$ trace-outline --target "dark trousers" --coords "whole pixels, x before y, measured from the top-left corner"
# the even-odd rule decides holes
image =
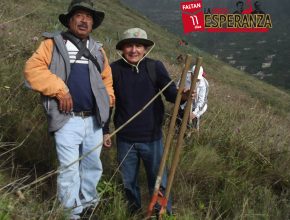
[[[120,168],[126,196],[128,201],[129,206],[129,210],[133,213],[138,212],[141,208],[141,198],[139,185],[138,180],[138,176],[141,159],[142,160],[146,171],[148,188],[150,196],[152,196],[154,190],[155,182],[158,172],[163,152],[163,146],[162,139],[157,140],[152,142],[140,143],[128,142],[120,138],[117,138],[117,155],[119,164],[122,163]],[[162,181],[161,186],[163,193],[166,186],[167,178],[167,173],[165,169]],[[171,214],[171,202],[169,198],[167,208],[167,212]]]

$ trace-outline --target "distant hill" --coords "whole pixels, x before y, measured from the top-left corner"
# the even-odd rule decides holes
[[[124,4],[137,10],[148,18],[180,36],[180,38],[192,43],[199,48],[208,52],[222,60],[239,69],[250,73],[260,79],[268,82],[274,85],[288,89],[290,89],[290,64],[289,60],[290,54],[290,28],[290,17],[289,12],[290,6],[290,2],[285,0],[277,2],[269,0],[260,0],[262,9],[267,13],[271,14],[273,26],[269,33],[191,33],[187,35],[183,35],[183,28],[181,18],[181,13],[179,9],[180,0],[148,0],[144,1],[122,0]],[[222,0],[203,0],[203,8],[215,8],[219,7],[228,8],[230,12],[235,10],[235,5],[236,1]]]

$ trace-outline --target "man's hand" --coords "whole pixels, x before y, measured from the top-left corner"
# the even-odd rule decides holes
[[[192,119],[196,118],[196,116],[192,111],[190,114],[190,120],[194,120]]]
[[[189,93],[190,90],[186,89],[185,88],[182,92],[181,97],[181,101],[186,102],[184,101],[188,101],[187,100]]]
[[[72,111],[73,105],[73,101],[71,96],[69,92],[66,95],[61,98],[58,98],[59,104],[59,110],[62,112],[68,113]]]
[[[190,96],[190,90],[188,89],[184,89],[181,95],[181,101],[185,102],[186,100],[187,102],[188,96]],[[194,99],[196,98],[196,93],[194,90],[192,94],[191,93],[191,98]]]
[[[197,94],[195,90],[192,94],[192,98],[193,100],[197,98]]]
[[[181,101],[187,101],[188,97],[189,95],[190,97],[190,90],[188,89],[184,89],[182,92],[181,97]],[[194,91],[191,95],[192,99],[196,98],[195,97],[195,93]]]
[[[110,136],[110,134],[107,134],[103,135],[103,146],[107,148],[110,148],[112,144]]]

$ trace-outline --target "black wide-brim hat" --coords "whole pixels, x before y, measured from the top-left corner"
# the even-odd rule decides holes
[[[118,50],[122,50],[123,46],[126,44],[131,43],[135,43],[144,45],[145,47],[149,47],[155,44],[154,43],[154,42],[148,39],[147,38],[147,33],[143,30],[139,28],[131,28],[127,30],[122,34],[121,40],[117,43],[116,48]]]
[[[60,14],[59,16],[59,20],[65,27],[69,28],[68,23],[69,25],[69,20],[73,15],[75,11],[79,10],[83,10],[88,11],[92,14],[93,20],[93,24],[92,28],[94,29],[98,27],[102,22],[105,16],[105,13],[101,11],[98,11],[94,9],[93,4],[90,0],[72,0],[72,1],[69,7],[68,8],[68,12],[65,14]]]

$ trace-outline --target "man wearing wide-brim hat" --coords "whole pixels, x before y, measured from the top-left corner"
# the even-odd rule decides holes
[[[60,22],[69,29],[65,32],[49,33],[44,34],[45,39],[26,64],[24,72],[26,83],[29,87],[41,94],[45,111],[47,115],[49,132],[54,134],[57,154],[60,165],[59,173],[57,181],[58,197],[63,207],[69,211],[71,219],[80,219],[86,210],[95,207],[99,200],[96,188],[102,173],[102,164],[100,160],[100,156],[103,139],[102,127],[109,117],[109,106],[114,104],[111,69],[101,44],[91,37],[90,33],[100,25],[104,18],[104,12],[95,10],[91,1],[87,0],[73,0],[69,6],[67,13],[59,16]]]
[[[151,59],[147,57],[149,53],[154,47],[154,42],[147,38],[147,34],[143,29],[137,28],[130,28],[123,33],[121,40],[117,43],[116,48],[120,53],[121,58],[111,64],[113,79],[113,85],[116,98],[114,121],[115,128],[118,128],[139,111],[166,85],[171,81],[168,72],[161,61]],[[129,204],[129,209],[131,213],[138,213],[141,208],[140,188],[137,181],[139,172],[140,160],[144,162],[150,196],[153,193],[155,182],[163,152],[162,131],[162,125],[164,113],[164,106],[160,96],[151,105],[132,121],[116,134],[117,152],[118,162],[122,164],[120,167],[126,195]],[[173,82],[163,93],[167,101],[174,103],[178,92],[177,91],[176,85]],[[161,188],[164,190],[166,186],[166,172],[162,180]],[[112,146],[110,140],[105,138],[104,146],[108,147]],[[171,205],[169,200],[167,211],[171,214]],[[104,133],[109,133],[108,129],[104,129]]]

